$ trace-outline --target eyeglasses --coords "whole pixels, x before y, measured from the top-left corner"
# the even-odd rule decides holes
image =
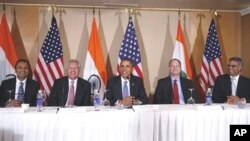
[[[232,65],[228,64],[228,67],[232,67],[233,68],[238,67],[238,65]]]

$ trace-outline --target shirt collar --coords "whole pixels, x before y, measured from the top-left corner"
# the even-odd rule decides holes
[[[25,84],[26,84],[27,78],[26,78],[23,80],[22,81],[20,80],[16,77],[16,81],[18,85],[21,81],[22,82]]]
[[[180,76],[176,77],[171,76],[171,80],[174,81],[175,80],[179,81],[180,80]]]
[[[234,77],[232,76],[230,76],[230,79],[232,79],[232,78],[237,81],[238,81],[240,75],[238,75]]]
[[[122,82],[127,81],[129,81],[129,79],[124,79],[121,75],[121,78]]]
[[[74,81],[74,85],[77,81],[78,80],[78,76],[77,78],[72,80],[73,79],[68,78],[69,83],[71,83],[71,81]]]

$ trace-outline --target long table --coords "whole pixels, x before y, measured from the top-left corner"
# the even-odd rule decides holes
[[[14,108],[4,109],[0,109],[0,140],[5,141],[86,141],[167,141],[229,141],[229,125],[234,124],[250,124],[250,105],[247,104],[245,109],[240,109],[234,106],[224,104],[222,105],[205,106],[201,105],[154,105],[134,106],[133,109],[123,109],[114,107],[108,108],[103,108],[99,111],[95,111],[93,107],[86,107],[64,108],[60,109],[57,107],[44,107],[43,112],[37,112],[35,108],[31,108],[27,111],[23,112],[23,110]]]

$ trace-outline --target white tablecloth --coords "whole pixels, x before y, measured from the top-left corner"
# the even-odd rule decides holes
[[[198,105],[204,107],[198,110],[197,105],[192,107],[192,105],[179,106],[173,105],[169,105],[167,106],[162,106],[157,110],[155,111],[154,122],[154,141],[229,141],[230,134],[229,130],[231,124],[250,124],[250,111],[249,107],[245,109],[239,109],[235,106],[230,106],[226,105],[219,109],[218,105],[208,106]]]
[[[78,113],[72,113],[74,112],[66,113],[60,113],[60,111],[57,115],[54,107],[54,112],[50,112],[48,109],[41,112],[36,112],[36,111],[24,113],[1,113],[0,120],[0,140],[3,141],[84,141],[123,141],[130,141],[137,140],[138,123],[139,119],[139,115],[130,109],[119,110],[103,111],[93,111]]]
[[[113,108],[99,111],[94,111],[92,107],[83,108],[83,107],[74,108],[69,110],[62,110],[58,112],[56,107],[46,107],[43,112],[36,112],[36,110],[31,108],[28,112],[16,112],[15,110],[7,109],[0,109],[0,141],[84,141],[155,141],[229,141],[229,125],[234,124],[250,124],[250,108],[239,109],[235,106],[224,105],[221,109],[221,105],[206,107],[202,105],[146,105],[144,106],[135,106],[134,110],[130,109],[122,109],[122,110]]]

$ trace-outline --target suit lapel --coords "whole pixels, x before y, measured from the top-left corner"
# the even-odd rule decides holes
[[[186,83],[185,85],[184,81],[180,75],[180,79],[181,91],[183,95],[184,101],[186,101],[186,96],[187,98],[185,91],[182,90],[185,90],[186,86]]]
[[[136,85],[135,81],[135,77],[131,76],[129,82],[130,80],[130,95],[132,96],[136,96],[135,93],[136,95],[135,90],[135,85]]]
[[[225,82],[225,88],[227,96],[230,96],[232,94],[232,90],[231,83],[230,75],[229,74],[226,78],[227,80]]]
[[[117,85],[113,88],[115,88],[115,93],[120,100],[122,97],[122,87],[121,80],[121,76],[118,76],[114,85]]]
[[[242,77],[240,75],[239,78],[236,90],[236,96],[239,96],[240,92],[241,87],[240,89],[240,87],[245,84],[242,84],[245,82],[242,82]]]
[[[183,96],[185,104],[187,100],[189,96],[188,96],[186,91],[184,91],[188,89],[187,83],[185,83],[183,78],[181,76],[180,78],[181,89]]]
[[[168,88],[166,89],[162,89],[166,92],[163,93],[168,94],[170,95],[168,96],[166,96],[170,98],[170,101],[172,101],[173,93],[172,82],[171,77],[167,77],[166,82],[166,86],[163,86]]]
[[[61,85],[64,85],[62,89],[63,89],[63,96],[64,106],[66,104],[68,96],[69,84],[68,86],[69,82],[67,81],[69,81],[68,77],[65,77],[63,81],[63,84]],[[59,89],[61,89],[60,87]]]
[[[30,83],[29,79],[27,78],[25,86],[25,90],[24,97],[24,101],[26,101],[28,97],[28,94],[30,87],[29,85]]]
[[[11,83],[8,83],[7,88],[7,90],[13,90],[11,96],[12,99],[16,98],[15,97],[15,93],[17,93],[16,90],[16,78],[12,78],[9,82]],[[8,97],[9,99],[9,94]],[[13,86],[13,84],[14,84],[14,85]],[[7,92],[6,91],[6,93],[7,93]]]
[[[10,81],[12,82],[8,85],[11,86],[9,88],[10,90],[14,90],[14,94],[15,93],[18,93],[15,91],[16,89],[16,78],[14,78]],[[13,84],[15,85],[12,85]]]
[[[77,85],[75,89],[76,89],[75,98],[74,104],[76,105],[80,105],[81,104],[77,101],[83,98],[80,98],[84,95],[81,95],[81,91],[83,94],[84,89],[83,91],[83,84],[81,84],[81,82],[78,77],[77,81]]]

